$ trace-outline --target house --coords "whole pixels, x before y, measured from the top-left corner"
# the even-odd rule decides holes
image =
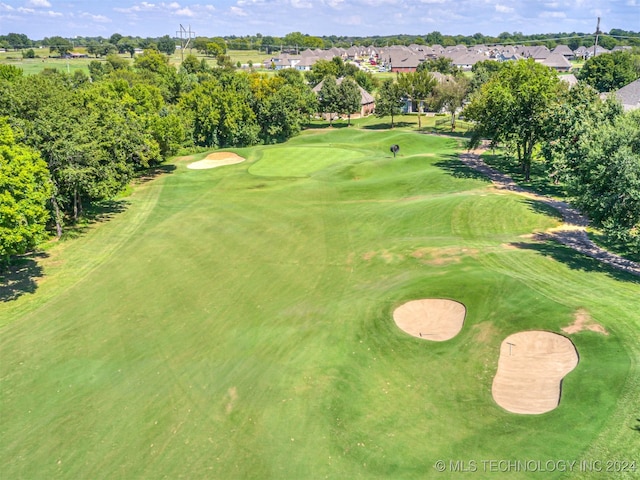
[[[452,65],[464,71],[470,71],[476,63],[489,59],[486,55],[471,53],[461,52],[457,54],[455,53],[448,56],[451,60]]]
[[[574,52],[566,45],[559,45],[551,51],[552,54],[560,54],[564,56],[567,60],[572,60],[574,57]]]
[[[302,56],[297,64],[293,67],[301,71],[310,71],[315,63],[319,60],[317,56],[312,56],[306,55],[308,56]]]
[[[361,106],[359,114],[351,115],[356,118],[359,116],[362,117],[367,116],[375,112],[375,98],[368,92],[360,86],[358,85],[360,91],[361,97]],[[314,93],[318,94],[322,88],[324,81],[322,81],[312,89]],[[336,82],[339,86],[344,79],[344,77],[342,77],[338,79],[337,78]],[[325,114],[328,115],[335,116],[335,114]]]
[[[385,50],[381,56],[380,61],[392,72],[400,73],[415,72],[423,57],[408,49],[404,48],[390,48]]]
[[[559,72],[566,72],[570,71],[572,67],[571,63],[567,60],[565,56],[559,53],[551,53],[548,57],[538,62],[555,70]]]
[[[561,81],[565,82],[569,85],[569,89],[578,83],[578,79],[576,78],[574,74],[567,74],[565,75],[559,75],[559,77],[558,77]]]
[[[640,78],[614,92],[613,93],[622,105],[625,112],[640,109]]]

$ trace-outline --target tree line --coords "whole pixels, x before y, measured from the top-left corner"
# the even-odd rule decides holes
[[[218,37],[199,36],[194,39],[192,45],[199,51],[205,53],[208,42],[232,50],[263,50],[269,53],[283,49],[327,48],[336,47],[347,48],[353,45],[381,47],[395,45],[411,45],[409,44],[452,46],[461,44],[468,46],[483,44],[514,44],[545,45],[551,49],[559,45],[568,45],[573,51],[581,46],[592,47],[596,41],[594,33],[570,32],[562,32],[524,35],[520,32],[503,32],[496,36],[485,35],[481,33],[470,35],[448,35],[435,31],[422,35],[412,35],[406,34],[382,36],[314,36],[297,32],[291,32],[281,37],[260,34],[239,36],[233,35]],[[116,33],[107,38],[101,36],[93,37],[77,37],[66,39],[59,37],[46,38],[41,40],[31,40],[25,34],[10,33],[6,35],[0,35],[0,47],[10,49],[24,49],[55,44],[66,45],[65,41],[77,46],[97,48],[113,45],[120,50],[128,47],[147,49],[154,45],[161,51],[172,43],[174,50],[178,41],[177,37],[138,37],[126,36]],[[619,45],[640,46],[640,32],[628,31],[615,28],[606,33],[599,35],[598,44],[610,50]]]
[[[297,133],[318,109],[316,96],[299,71],[289,70],[270,76],[253,72],[236,71],[228,67],[213,68],[194,57],[187,57],[179,69],[169,65],[168,57],[154,48],[134,57],[132,64],[117,56],[113,63],[97,62],[91,67],[91,78],[80,71],[70,74],[48,69],[37,75],[25,76],[16,66],[0,65],[0,206],[0,262],[7,262],[10,256],[28,251],[41,240],[46,226],[61,235],[66,227],[76,222],[90,203],[112,198],[123,190],[136,173],[159,164],[183,149],[237,147],[284,141]]]
[[[537,161],[543,165],[550,181],[562,187],[573,203],[588,215],[593,225],[601,229],[613,240],[622,244],[635,253],[640,253],[640,110],[624,113],[615,96],[609,95],[603,100],[595,87],[583,80],[571,88],[551,70],[531,60],[501,63],[471,96],[463,114],[476,123],[470,146],[478,145],[482,139],[489,139],[493,146],[502,145],[506,147],[506,154],[519,164],[526,181],[530,180],[532,162]]]

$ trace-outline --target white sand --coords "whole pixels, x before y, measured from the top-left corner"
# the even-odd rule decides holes
[[[422,299],[407,302],[396,309],[393,314],[394,321],[400,329],[413,336],[432,341],[443,341],[448,340],[456,336],[462,328],[466,312],[465,306],[457,301],[442,299]]]
[[[236,164],[245,161],[245,159],[232,152],[217,152],[208,155],[205,159],[188,164],[187,168],[196,170],[216,168],[222,166]]]
[[[540,331],[526,331],[510,335],[501,344],[497,373],[493,381],[492,392],[495,402],[509,412],[524,414],[540,414],[553,410],[559,405],[561,392],[561,382],[564,377],[578,365],[578,354],[574,345],[568,338],[552,332]]]

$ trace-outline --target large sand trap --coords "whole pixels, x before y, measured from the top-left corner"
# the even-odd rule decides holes
[[[578,365],[578,354],[574,345],[568,338],[555,333],[543,331],[526,331],[514,334],[506,338],[501,345],[497,372],[493,381],[492,392],[494,400],[503,408],[509,412],[525,414],[541,414],[555,409],[560,401],[562,378]]]
[[[205,159],[188,164],[186,168],[199,170],[200,169],[208,169],[222,166],[235,164],[243,162],[245,159],[234,153],[230,152],[217,152],[208,155]]]
[[[458,302],[445,299],[422,299],[407,302],[396,309],[393,314],[394,321],[400,329],[413,336],[433,341],[443,341],[448,340],[456,336],[462,328],[466,311],[465,306]]]

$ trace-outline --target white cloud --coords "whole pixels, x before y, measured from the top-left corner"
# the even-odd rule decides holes
[[[564,12],[554,11],[544,11],[540,13],[539,17],[542,18],[566,18],[566,14]]]
[[[248,16],[248,14],[242,8],[233,6],[229,8],[231,9],[230,10],[233,15],[240,16]]]
[[[8,11],[12,11],[15,10],[14,7],[13,7],[9,5],[4,3],[0,3],[0,10]]]
[[[21,13],[31,14],[35,13],[35,10],[30,8],[21,7],[16,10]]]
[[[497,4],[495,5],[495,9],[497,12],[504,13],[512,13],[514,12],[514,8],[499,4]]]
[[[292,7],[297,8],[312,8],[312,2],[308,0],[290,0],[291,4]]]
[[[46,16],[53,17],[62,17],[63,15],[62,13],[58,12],[51,11],[47,11],[46,14]]]
[[[195,17],[196,15],[190,8],[186,7],[185,8],[179,9],[175,11],[175,14],[181,16],[191,17]]]
[[[51,7],[51,3],[47,0],[28,0],[27,5],[34,7],[42,7],[46,8]]]
[[[85,18],[98,23],[109,23],[113,20],[103,15],[96,15],[86,12],[84,12],[79,15],[81,18]]]

